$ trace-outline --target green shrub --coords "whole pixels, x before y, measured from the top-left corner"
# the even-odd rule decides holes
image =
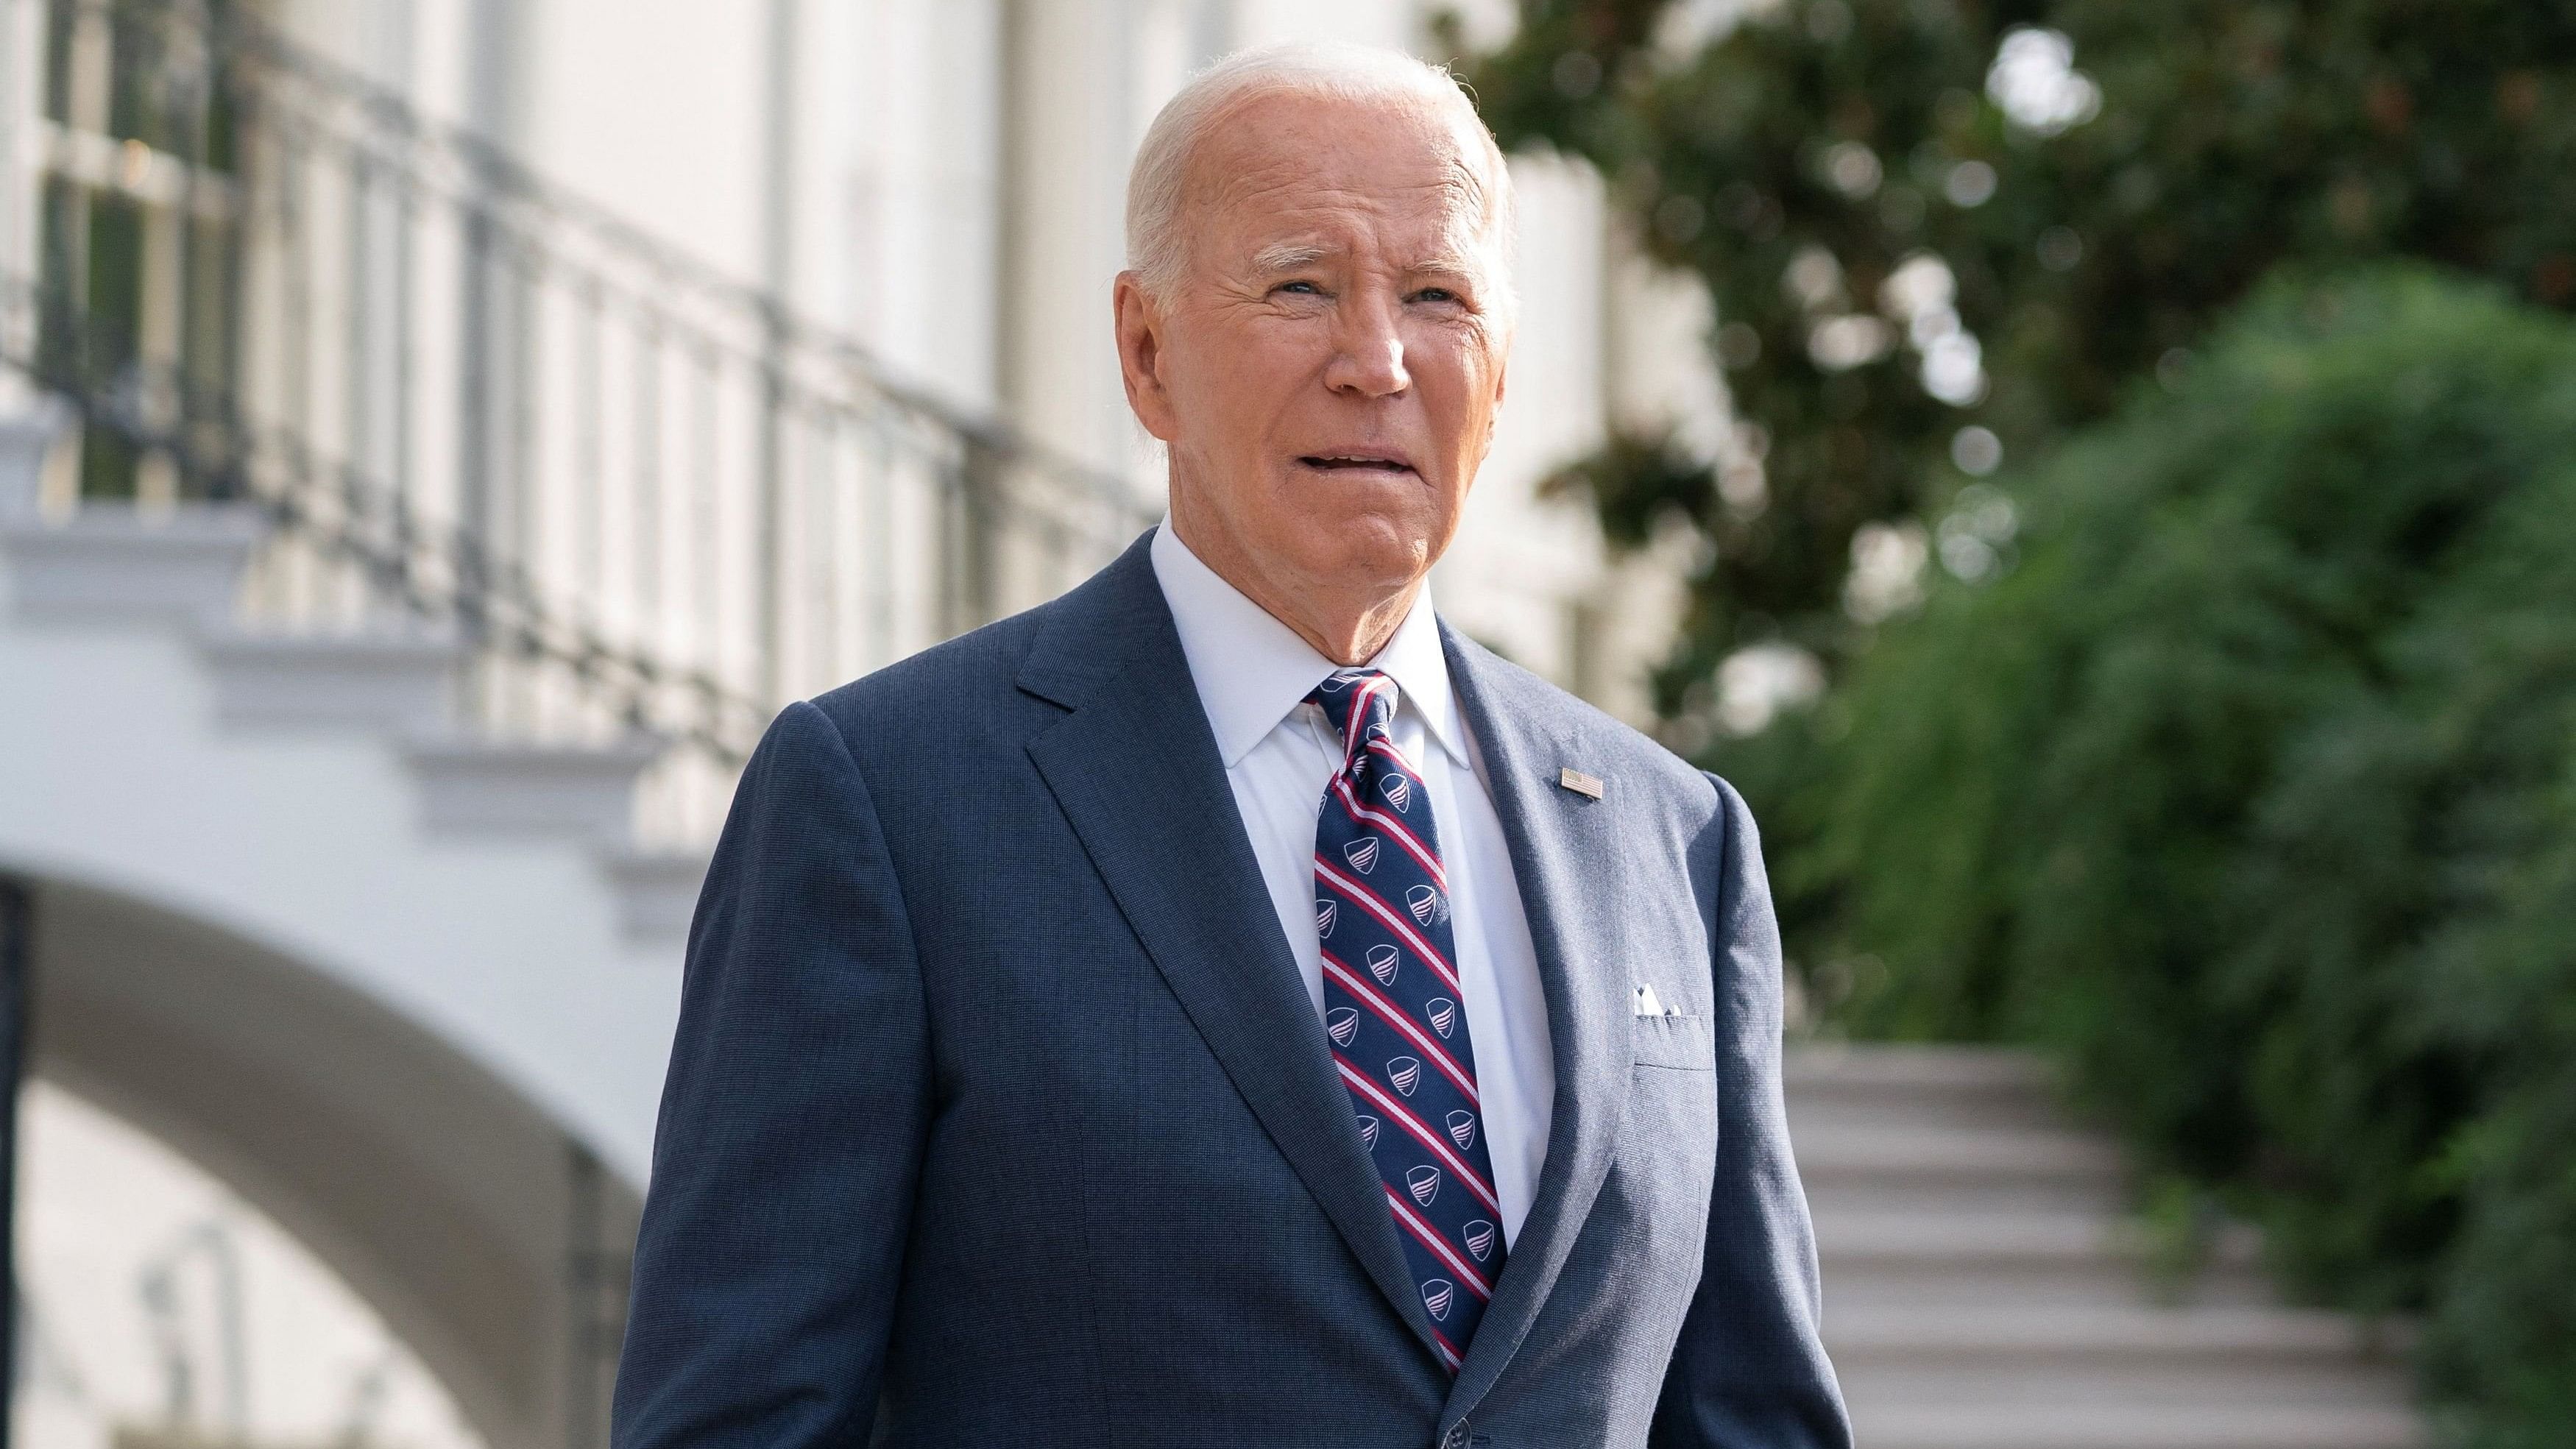
[[[1710,333],[1737,412],[1765,435],[1758,501],[1682,449],[1622,438],[1559,475],[1592,497],[1612,538],[1637,539],[1684,522],[1707,550],[1670,665],[1657,679],[1667,714],[1703,716],[1712,672],[1732,650],[1778,638],[1817,649],[1834,672],[1859,636],[1840,609],[1857,529],[1922,517],[1961,476],[1947,461],[1963,424],[1992,430],[2008,458],[2038,458],[2111,412],[2129,380],[2186,365],[2210,327],[2281,263],[2413,259],[2474,271],[2529,300],[2576,312],[2576,7],[2556,0],[1521,0],[1509,39],[1466,65],[1482,113],[1510,148],[1545,146],[1590,160],[1608,182],[1604,198],[1647,252],[1705,281],[1722,327]],[[1951,278],[1958,325],[1979,341],[1988,388],[1933,392],[1919,333],[1865,360],[1827,362],[1812,345],[1824,318],[1875,313],[1888,280],[1935,257]],[[2093,86],[2098,114],[2043,123],[2005,104],[1992,69],[2025,27],[2055,31]],[[1467,49],[1460,24],[1441,51]]]
[[[2302,1296],[2366,1312],[2423,1313],[2428,1387],[2481,1444],[2564,1444],[2576,1416],[2576,325],[2482,286],[2419,269],[2273,282],[2217,337],[2175,395],[2150,389],[2010,487],[2021,521],[2011,568],[1981,587],[1944,580],[1915,618],[1887,627],[1819,710],[1731,750],[1772,818],[1792,947],[1844,1026],[1858,1035],[2027,1039],[2062,1052],[2085,1105],[2132,1137],[2151,1171],[2201,1183],[2264,1224],[2279,1267]]]

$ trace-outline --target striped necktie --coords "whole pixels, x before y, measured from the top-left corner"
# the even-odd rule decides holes
[[[1397,689],[1376,669],[1336,670],[1309,695],[1339,734],[1344,762],[1326,788],[1319,815],[1315,864],[1316,920],[1322,947],[1324,1020],[1338,1074],[1348,1091],[1442,1357],[1455,1373],[1506,1258],[1453,942],[1449,895],[1428,791],[1390,739]]]

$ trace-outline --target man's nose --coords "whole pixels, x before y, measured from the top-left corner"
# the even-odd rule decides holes
[[[1345,303],[1338,321],[1335,354],[1325,374],[1327,387],[1365,397],[1383,397],[1402,393],[1411,385],[1399,323],[1400,303],[1389,297],[1352,297]]]

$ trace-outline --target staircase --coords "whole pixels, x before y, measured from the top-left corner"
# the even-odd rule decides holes
[[[392,621],[357,632],[266,631],[243,619],[240,607],[246,569],[273,534],[268,511],[252,503],[186,503],[163,508],[91,507],[50,519],[37,506],[44,464],[69,427],[68,410],[46,398],[0,421],[0,604],[19,623],[54,632],[136,628],[168,631],[187,643],[209,691],[212,727],[229,738],[359,741],[397,756],[413,781],[422,842],[568,843],[589,852],[615,901],[618,926],[634,944],[669,943],[684,931],[704,869],[705,849],[644,848],[632,832],[637,784],[671,742],[639,733],[591,744],[511,741],[472,726],[457,709],[470,652],[451,632]]]
[[[1131,485],[909,384],[852,340],[675,249],[318,52],[258,8],[156,0],[73,6],[0,0],[0,35],[37,28],[60,70],[41,109],[15,93],[0,104],[0,168],[0,211],[17,218],[42,196],[42,247],[0,242],[0,415],[20,411],[11,497],[0,499],[24,610],[185,617],[232,727],[394,729],[436,830],[584,833],[639,903],[636,925],[666,930],[685,863],[619,846],[631,834],[697,851],[716,833],[736,772],[775,708],[1067,589],[1120,550],[1161,511]],[[110,97],[158,96],[149,125]]]
[[[2061,1119],[2041,1064],[2025,1054],[1964,1048],[1813,1048],[1791,1053],[1784,1071],[1793,1140],[1814,1217],[1825,1289],[1825,1334],[1863,1449],[2400,1449],[2423,1442],[2399,1342],[2341,1315],[2279,1307],[2243,1238],[2222,1240],[2208,1267],[2171,1296],[2152,1293],[2124,1212],[2123,1165],[2115,1149]]]
[[[425,840],[570,841],[589,851],[631,937],[667,941],[683,929],[736,773],[776,708],[1066,589],[1121,550],[1160,510],[1130,485],[906,383],[849,338],[683,254],[315,51],[258,9],[158,0],[47,6],[0,0],[0,34],[39,27],[64,70],[42,108],[8,96],[0,128],[36,144],[0,146],[0,211],[44,196],[43,248],[0,247],[0,554],[16,614],[27,621],[155,623],[180,631],[210,687],[217,727],[241,736],[371,738],[400,758]],[[107,100],[130,93],[163,98],[148,127]]]

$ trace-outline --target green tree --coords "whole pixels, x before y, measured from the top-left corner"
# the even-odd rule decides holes
[[[1653,255],[1706,278],[1722,325],[1716,343],[1741,417],[1760,429],[1764,489],[1720,488],[1717,469],[1664,438],[1622,438],[1562,476],[1591,490],[1613,539],[1639,541],[1667,514],[1685,518],[1712,543],[1680,648],[1659,681],[1662,707],[1679,711],[1704,694],[1715,663],[1743,644],[1779,635],[1838,663],[1862,637],[1840,606],[1855,533],[1864,526],[1944,514],[1970,473],[2047,452],[2072,428],[2105,415],[2132,377],[2180,381],[2212,320],[2280,262],[2415,256],[2476,272],[2551,308],[2576,305],[2576,8],[2519,0],[1778,0],[1709,35],[1692,35],[1691,17],[1725,7],[1654,0],[1521,0],[1516,38],[1465,66],[1488,119],[1508,146],[1549,145],[1596,162]],[[1951,560],[1973,571],[1985,556],[1965,542]]]
[[[2009,480],[2023,520],[2017,566],[1983,583],[1942,582],[1917,615],[1887,625],[1816,714],[1767,743],[1798,749],[1797,782],[1776,785],[1800,821],[1779,873],[1809,910],[1802,953],[1844,967],[1843,1020],[1863,1034],[2033,1039],[2059,1051],[2092,1111],[2125,1130],[2151,1169],[2201,1184],[2265,1226],[2274,1257],[2303,1295],[2361,1311],[2424,1312],[2431,1383],[2484,1445],[2558,1445],[2576,1416],[2576,496],[2576,323],[2445,273],[2412,268],[2270,283],[2173,394],[2142,384],[2111,419]]]

